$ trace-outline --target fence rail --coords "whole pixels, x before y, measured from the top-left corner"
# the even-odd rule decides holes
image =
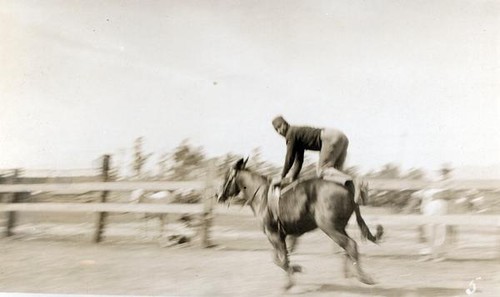
[[[0,184],[0,193],[36,192],[37,191],[48,192],[55,191],[79,191],[83,192],[100,191],[132,191],[138,189],[142,189],[146,191],[155,191],[185,189],[204,189],[208,182],[206,181],[170,181],[134,182],[130,181],[122,182],[92,182],[70,183],[23,184]],[[438,182],[413,181],[409,180],[393,180],[373,179],[368,181],[371,189],[378,190],[418,190],[426,188],[438,188],[443,187],[443,184]],[[479,190],[500,190],[500,180],[486,180],[484,181],[451,181],[446,184],[446,187],[458,190],[476,189]],[[219,184],[221,180],[213,180],[211,183],[215,185]]]
[[[187,181],[172,182],[95,182],[73,183],[61,183],[39,184],[0,184],[0,193],[38,192],[36,191],[48,192],[69,191],[73,192],[112,191],[132,191],[138,189],[142,189],[146,191],[157,191],[183,189],[205,189],[207,182],[205,181]]]
[[[17,184],[12,180],[13,184],[0,184],[0,193],[6,193],[11,196],[10,203],[0,204],[0,211],[7,214],[6,233],[8,237],[15,224],[16,212],[55,212],[78,213],[95,213],[97,217],[94,242],[99,242],[105,226],[106,213],[151,213],[162,214],[175,213],[179,214],[183,213],[198,214],[202,216],[202,246],[209,246],[209,232],[213,215],[228,214],[251,215],[247,209],[235,208],[229,209],[214,205],[214,188],[221,182],[212,176],[207,176],[207,180],[199,181],[167,181],[141,182],[137,181],[117,182],[50,183],[44,184]],[[388,226],[412,226],[416,228],[420,225],[432,223],[438,223],[450,226],[488,226],[495,227],[500,231],[500,215],[454,215],[434,216],[412,215],[365,215],[365,220],[370,224],[380,224]],[[145,191],[155,191],[189,189],[203,190],[205,198],[203,204],[143,204],[107,203],[105,197],[106,193],[115,191],[120,192],[134,191],[141,188]],[[31,192],[102,192],[104,199],[99,203],[19,203],[16,193]],[[417,190],[432,187],[443,187],[441,183],[401,180],[369,180],[371,189],[382,190]],[[500,181],[452,181],[445,185],[450,188],[457,189],[500,190]]]
[[[20,211],[21,212],[61,212],[74,213],[97,212],[148,213],[166,214],[169,213],[181,214],[185,213],[200,214],[204,212],[204,208],[203,204],[145,204],[109,203],[13,203],[11,204],[0,204],[0,212]],[[367,214],[362,216],[368,224],[379,224],[397,226],[401,226],[427,224],[431,223],[438,224],[444,224],[456,226],[483,226],[500,227],[500,215],[482,215],[478,214],[458,215],[453,214],[436,216],[417,215],[383,214],[379,215]],[[250,216],[253,214],[249,210],[236,207],[234,208],[229,208],[222,206],[215,206],[212,211],[214,214],[225,215],[231,215]],[[352,219],[354,224],[355,217],[353,215]]]
[[[157,213],[162,214],[171,213],[175,213],[179,214],[184,213],[202,213],[204,210],[202,204],[151,204],[141,203],[137,204],[117,203],[13,203],[9,204],[0,204],[0,212],[8,212],[12,211],[27,212],[60,212],[71,213],[94,212],[111,212],[134,213]]]
[[[438,182],[415,180],[393,179],[367,179],[370,189],[383,190],[419,190],[427,188],[448,188],[456,190],[468,190],[472,189],[481,190],[500,190],[500,180],[448,180],[445,182]]]

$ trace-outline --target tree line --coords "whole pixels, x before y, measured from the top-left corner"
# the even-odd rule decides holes
[[[215,177],[219,177],[223,176],[228,168],[236,161],[244,156],[229,152],[223,155],[214,157],[210,157],[206,155],[202,146],[197,146],[193,144],[187,139],[182,140],[172,151],[158,154],[154,154],[150,152],[145,152],[144,145],[144,137],[139,137],[133,142],[131,160],[129,164],[112,164],[112,173],[115,178],[122,178],[146,180],[191,180],[202,179],[208,174],[210,169]],[[397,179],[395,178],[418,180],[426,179],[428,173],[424,170],[419,168],[415,168],[408,170],[402,170],[399,165],[390,163],[362,175],[369,178]],[[266,176],[277,176],[281,171],[281,167],[262,158],[262,152],[260,147],[256,147],[251,151],[248,165],[250,169]],[[302,174],[314,173],[316,164],[311,159],[306,157],[302,171]],[[353,175],[361,175],[357,166],[345,168],[346,172]],[[448,165],[443,165],[442,172],[448,174],[451,170]]]

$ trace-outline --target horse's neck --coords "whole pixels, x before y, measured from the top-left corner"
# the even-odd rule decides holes
[[[254,211],[258,210],[260,213],[267,202],[268,183],[267,179],[255,173],[248,171],[241,171],[240,173],[241,187],[247,201],[251,206]]]

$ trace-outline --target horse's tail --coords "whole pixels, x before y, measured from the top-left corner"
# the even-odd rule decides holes
[[[355,211],[357,223],[361,231],[363,238],[365,238],[373,242],[374,243],[378,243],[378,241],[382,238],[384,231],[382,225],[378,224],[377,227],[377,231],[374,237],[369,229],[361,215],[359,205],[355,204]]]

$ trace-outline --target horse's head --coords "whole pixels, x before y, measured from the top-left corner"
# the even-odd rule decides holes
[[[244,159],[242,158],[237,161],[234,165],[229,168],[225,175],[223,184],[219,194],[217,196],[217,201],[221,203],[226,201],[229,198],[237,195],[240,193],[240,189],[237,183],[237,177],[239,172],[245,168],[248,158]]]

